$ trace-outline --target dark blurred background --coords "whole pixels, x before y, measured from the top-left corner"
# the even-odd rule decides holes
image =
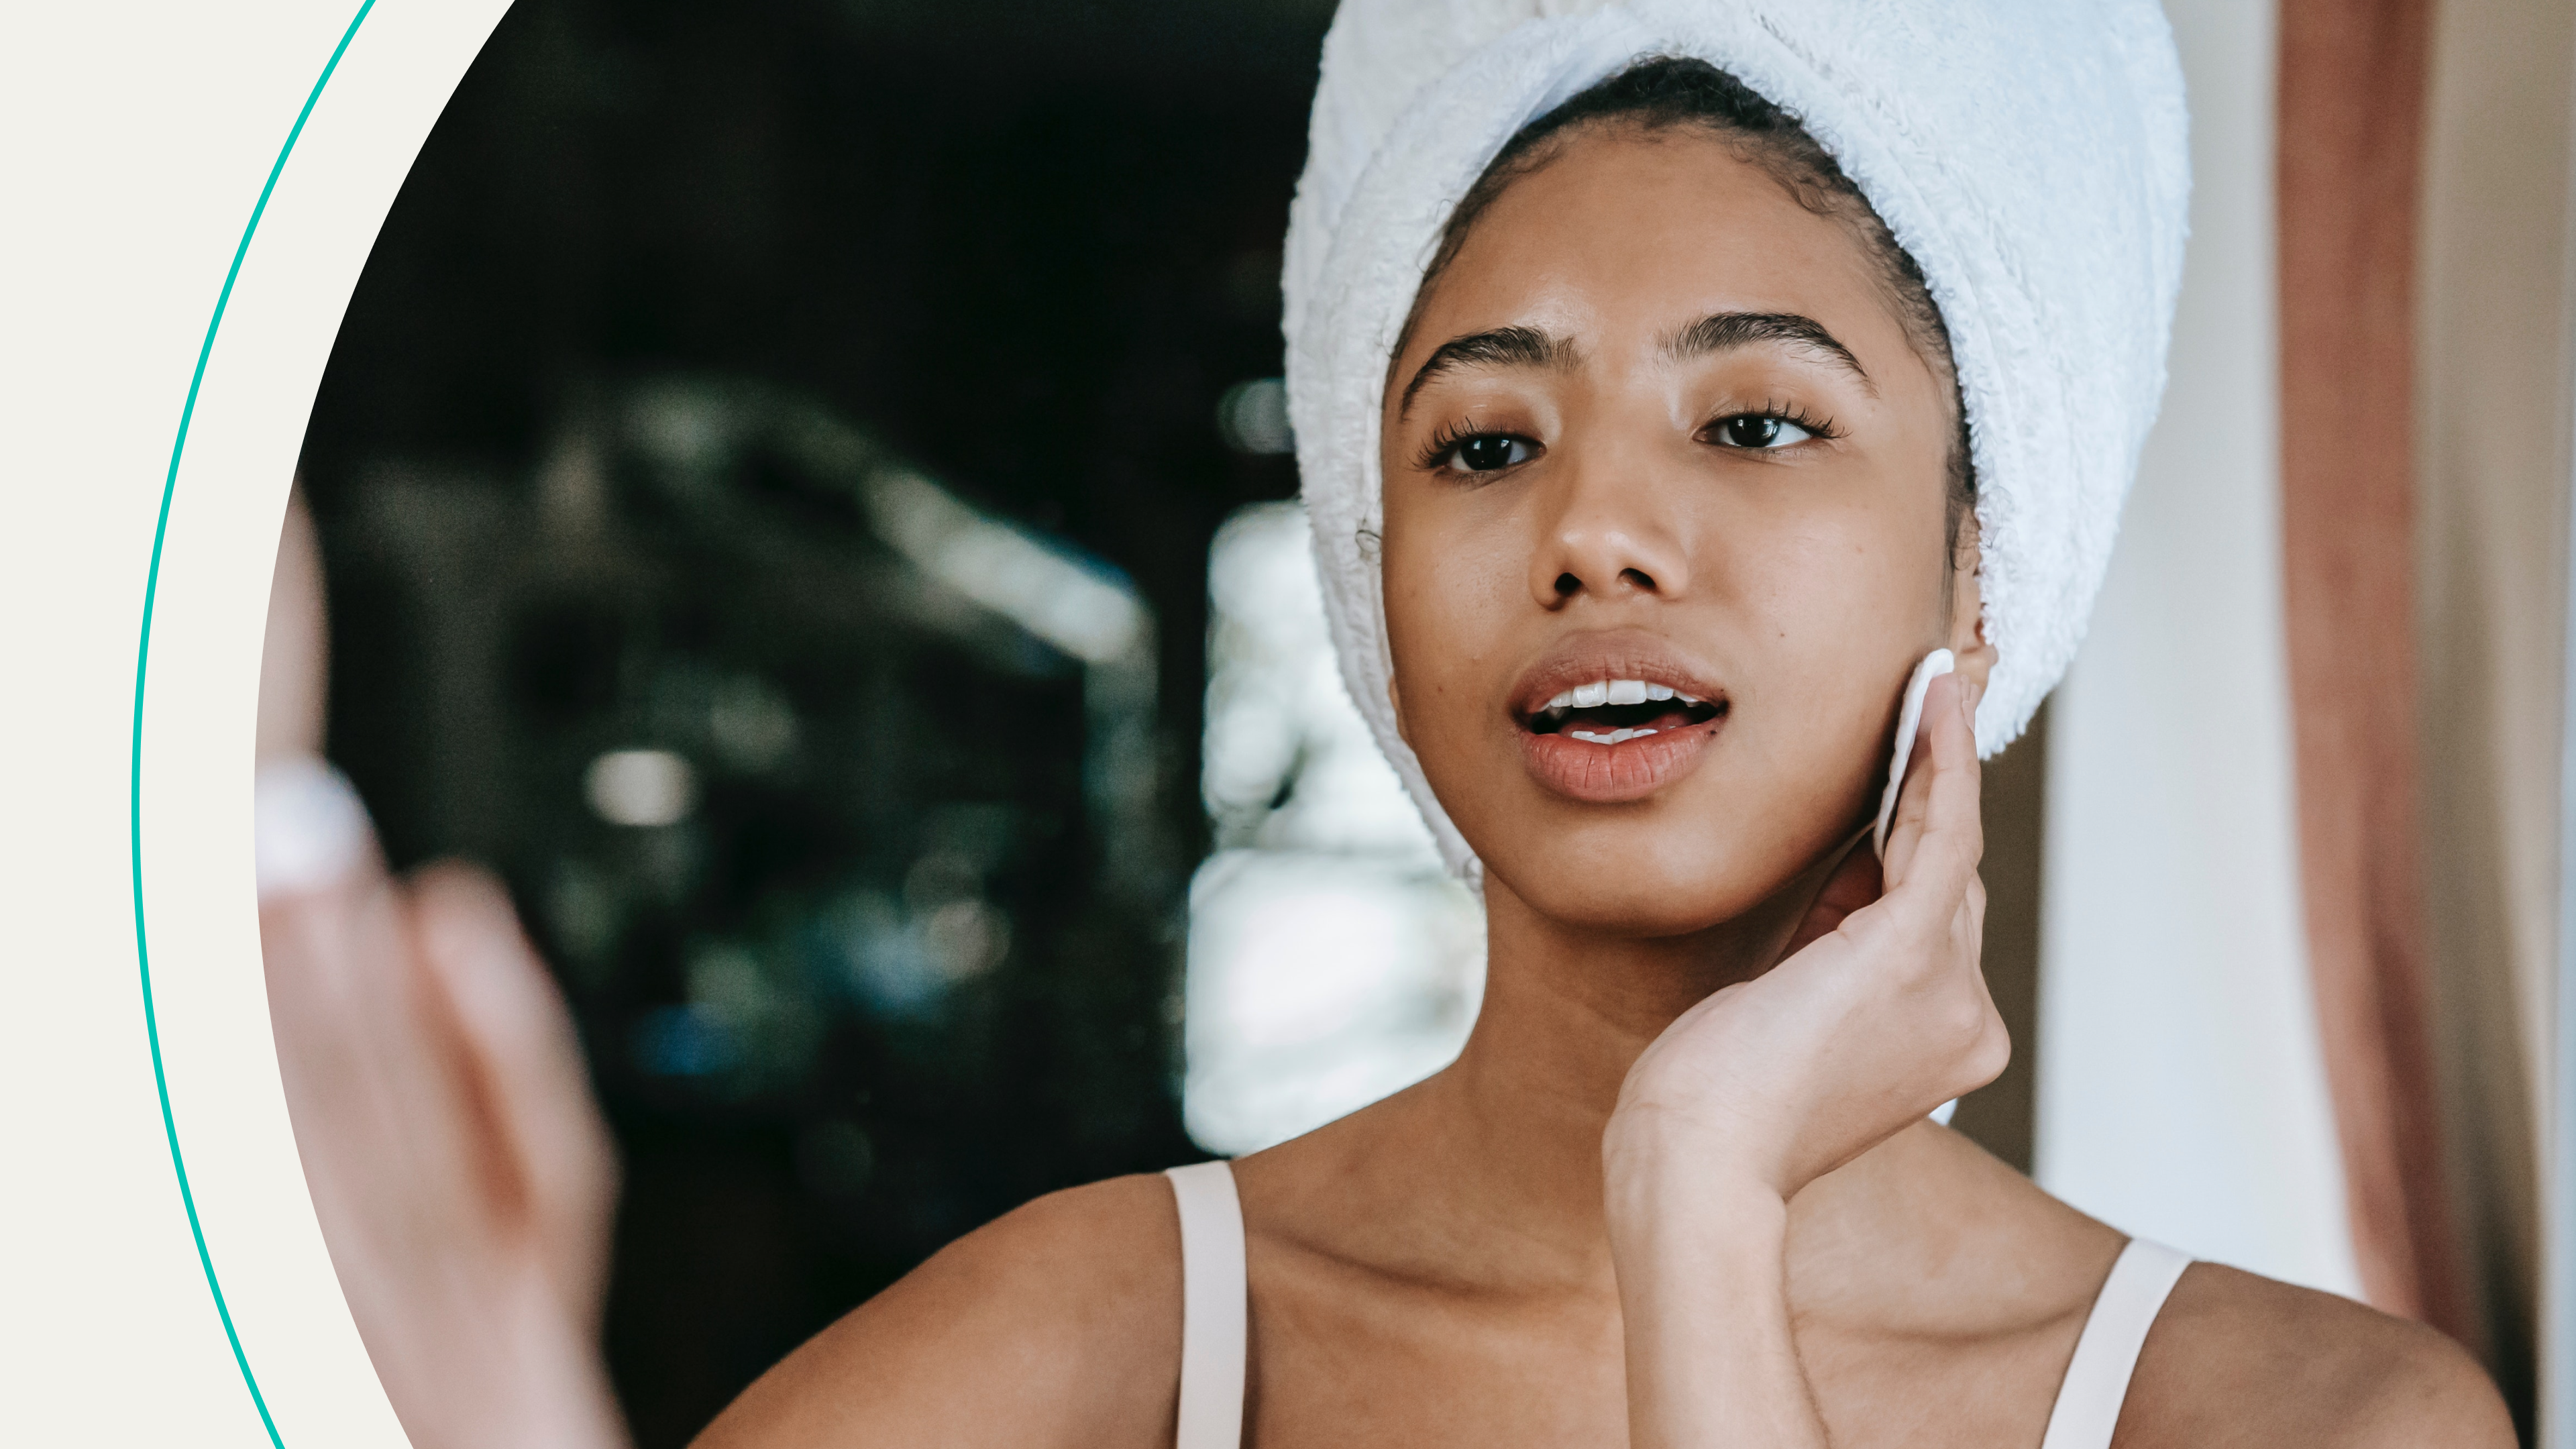
[[[1280,245],[1330,0],[942,0],[518,0],[455,96],[412,171],[362,279],[321,389],[302,464],[332,593],[330,752],[369,800],[396,866],[459,852],[497,866],[572,1000],[627,1170],[606,1329],[611,1368],[642,1449],[681,1444],[777,1357],[956,1236],[1047,1190],[1201,1158],[1180,1125],[1180,986],[1188,877],[1211,843],[1198,785],[1211,537],[1241,507],[1296,492],[1277,400]],[[1990,977],[2026,1047],[2037,944],[2038,745],[2034,741],[1989,775]],[[2029,1161],[2028,1069],[1965,1103],[1959,1123],[2018,1166]]]
[[[573,1000],[627,1170],[606,1340],[639,1444],[679,1445],[768,1363],[953,1237],[1045,1190],[1202,1157],[1182,1133],[1175,1087],[1182,890],[1206,840],[1196,785],[1208,540],[1238,505],[1294,494],[1288,459],[1227,444],[1216,421],[1229,387],[1280,371],[1278,258],[1328,4],[1317,1],[738,0],[729,4],[519,0],[459,89],[408,179],[358,289],[321,390],[302,462],[333,595],[330,750],[371,802],[396,865],[462,852],[498,866]],[[1083,656],[1081,627],[1028,630],[939,574],[937,528],[988,522],[1134,600],[1133,629]]]

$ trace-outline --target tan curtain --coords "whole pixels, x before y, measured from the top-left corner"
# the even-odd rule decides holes
[[[2314,982],[2363,1284],[2379,1307],[2429,1320],[2481,1352],[2527,1416],[2538,1252],[2536,1159],[2555,926],[2557,766],[2566,522],[2568,112],[2576,24],[2566,0],[2282,0],[2278,150],[2285,602],[2296,737],[2302,879]]]
[[[2302,876],[2313,978],[2361,1279],[2373,1302],[2464,1335],[2472,1328],[2456,1263],[2433,1082],[2431,1008],[2418,845],[2419,800],[2413,562],[2415,211],[2430,30],[2429,0],[2282,0],[2278,140],[2284,577]]]

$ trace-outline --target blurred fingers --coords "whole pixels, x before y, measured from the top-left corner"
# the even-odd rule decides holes
[[[314,1132],[371,1142],[432,1059],[414,1039],[415,993],[409,965],[410,947],[399,904],[384,873],[365,812],[345,780],[316,758],[293,755],[262,760],[255,783],[255,861],[270,1012],[291,1114],[301,1144]]]
[[[263,761],[274,756],[309,755],[319,750],[322,741],[327,662],[327,639],[322,570],[316,531],[298,481],[290,496],[273,574],[260,671],[257,722],[257,754]]]
[[[346,784],[317,761],[293,756],[262,762],[257,821],[264,973],[282,1085],[314,1209],[346,1300],[380,1376],[418,1438],[448,1395],[443,1365],[455,1353],[448,1313],[468,1276],[453,1270],[459,1244],[472,1244],[481,1225],[471,1186],[470,1133],[459,1124],[451,1037],[426,1001],[404,898],[384,872],[369,825]]]
[[[594,1322],[603,1288],[617,1173],[613,1148],[596,1108],[573,1020],[551,976],[527,940],[504,887],[484,869],[445,861],[420,871],[411,882],[412,917],[422,959],[452,1015],[478,1114],[490,1130],[489,1169],[498,1205],[524,1212],[569,1309]]]

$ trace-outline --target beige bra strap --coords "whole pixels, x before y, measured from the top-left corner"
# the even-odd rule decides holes
[[[1240,1449],[1248,1346],[1244,1232],[1239,1200],[1229,1164],[1221,1160],[1166,1170],[1178,1208],[1184,1280],[1181,1366],[1176,1449]]]
[[[2040,1449],[2109,1449],[2134,1368],[2146,1338],[2169,1293],[2192,1260],[2186,1255],[2143,1239],[2132,1239],[2118,1258],[2100,1290],[2080,1336],[2055,1403]]]

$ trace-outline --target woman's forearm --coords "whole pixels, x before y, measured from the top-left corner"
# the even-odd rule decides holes
[[[1608,1186],[1609,1227],[1624,1319],[1630,1444],[1638,1449],[1824,1449],[1828,1441],[1791,1337],[1785,1279],[1787,1205],[1760,1181],[1657,1152],[1622,1164],[1614,1152]]]

